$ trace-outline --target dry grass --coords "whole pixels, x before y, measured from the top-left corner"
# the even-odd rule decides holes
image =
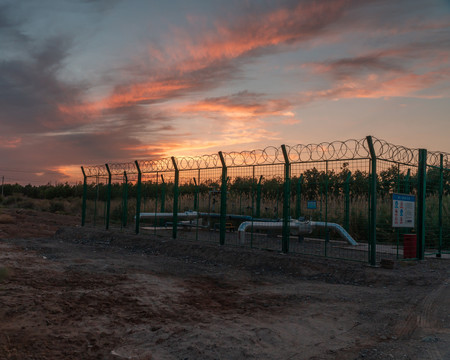
[[[4,280],[8,278],[9,274],[8,269],[3,267],[0,267],[0,283],[4,281]]]
[[[11,224],[15,223],[15,218],[12,216],[8,214],[0,214],[0,224]]]

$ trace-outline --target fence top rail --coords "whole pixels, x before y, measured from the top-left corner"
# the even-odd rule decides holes
[[[324,142],[317,144],[286,146],[287,153],[290,163],[301,163],[327,161],[366,159],[370,158],[370,153],[367,138],[359,140],[352,139],[343,141]],[[232,167],[266,165],[284,164],[285,161],[281,147],[270,146],[262,149],[238,152],[223,152],[226,167]],[[412,149],[404,146],[391,144],[383,140],[372,137],[375,152],[377,159],[392,161],[408,165],[418,165],[418,149]],[[215,169],[222,168],[219,153],[192,157],[181,157],[175,158],[178,170]],[[137,160],[141,173],[170,172],[175,170],[171,157],[154,160]],[[126,162],[122,163],[108,163],[112,175],[123,175],[124,171],[131,175],[137,174],[138,170],[134,162]],[[441,152],[428,152],[427,163],[434,166],[440,166],[440,158],[442,153],[444,160],[444,167],[450,167],[450,154]],[[106,165],[97,165],[95,166],[85,166],[84,169],[87,177],[93,177],[108,176]]]

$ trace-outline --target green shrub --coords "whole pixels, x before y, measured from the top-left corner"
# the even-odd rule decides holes
[[[4,205],[7,206],[15,205],[21,198],[13,195],[6,197],[5,198],[3,202]]]
[[[59,212],[63,212],[65,211],[65,207],[63,202],[57,201],[51,201],[50,204],[49,208],[49,212],[55,213]]]
[[[17,207],[19,207],[25,209],[35,209],[35,203],[33,201],[29,200],[23,200],[17,203]]]

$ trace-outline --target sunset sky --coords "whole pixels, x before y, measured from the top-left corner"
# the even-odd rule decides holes
[[[8,182],[39,184],[81,180],[80,166],[175,156],[209,154],[219,151],[237,151],[263,148],[269,145],[315,143],[334,140],[361,139],[368,135],[410,147],[450,152],[450,0],[323,0],[319,1],[219,0],[0,0],[0,175]]]

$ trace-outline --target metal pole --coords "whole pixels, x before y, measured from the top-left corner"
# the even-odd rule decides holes
[[[1,195],[3,198],[4,192],[4,176],[2,176],[2,180],[1,191]],[[82,169],[82,170],[84,174],[83,166]]]
[[[126,227],[127,225],[128,213],[128,179],[126,171],[124,171],[124,178],[125,182],[123,184],[123,202],[122,219],[122,223],[123,227]]]
[[[327,246],[329,241],[329,237],[328,218],[328,190],[329,184],[328,165],[329,167],[328,161],[326,161],[326,165],[325,182],[325,236],[326,240],[325,253],[327,250]],[[326,252],[325,255],[326,257]]]
[[[85,226],[86,211],[86,207],[87,189],[87,177],[84,169],[82,165],[81,168],[83,175],[83,189],[82,208],[82,219],[81,226]],[[3,195],[3,178],[2,180],[2,197]]]
[[[161,192],[161,206],[160,210],[161,212],[165,212],[165,199],[166,185],[163,174],[161,174],[162,183],[161,186],[162,187]]]
[[[328,218],[328,188],[329,184],[328,167],[328,160],[326,163],[325,185],[325,241],[324,252],[325,258],[327,255],[329,241],[329,237]]]
[[[344,228],[348,233],[349,229],[349,214],[350,204],[349,193],[350,195],[349,185],[351,178],[351,171],[349,171],[346,178],[344,186],[344,194],[345,198],[344,209],[345,213],[344,224]]]
[[[401,232],[400,228],[396,228],[395,230],[396,236],[396,258],[399,259],[400,241],[400,236]],[[399,193],[402,191],[400,187],[400,164],[397,164],[397,186],[396,190],[398,194]],[[404,185],[403,191],[405,191],[405,187]]]
[[[140,222],[141,202],[141,186],[142,176],[141,169],[140,169],[138,161],[136,159],[135,163],[138,173],[137,185],[136,194],[136,212],[135,229],[135,233],[139,235],[140,227]]]
[[[289,250],[290,222],[290,164],[289,159],[285,145],[283,144],[281,147],[283,154],[285,162],[284,185],[283,210],[283,218],[282,241],[282,252],[286,254]]]
[[[198,171],[198,183],[197,183],[195,178],[194,177],[195,188],[194,207],[194,211],[197,211],[196,226],[196,241],[198,240],[199,226],[199,194],[200,174],[200,168]]]
[[[154,228],[154,233],[156,236],[156,229],[158,225],[157,217],[158,207],[158,197],[159,179],[159,175],[157,171],[156,174],[156,180],[155,184],[156,188],[155,197],[155,207]]]
[[[260,218],[261,197],[261,182],[263,178],[263,175],[261,175],[258,182],[257,186],[256,203],[256,217],[259,218]]]
[[[303,180],[303,173],[299,178],[297,182],[297,187],[296,206],[296,218],[299,219],[301,215],[301,195]]]
[[[194,211],[198,211],[198,187],[197,182],[195,177],[193,178],[194,184]]]
[[[174,188],[173,193],[174,197],[173,202],[173,228],[172,235],[173,239],[177,239],[178,218],[178,201],[179,191],[178,187],[179,183],[179,171],[177,165],[175,157],[171,157],[175,172]]]
[[[96,195],[94,205],[94,227],[96,226],[97,210],[97,205],[99,198],[99,178],[98,173],[97,171],[96,180]]]
[[[370,265],[375,266],[376,264],[376,238],[377,204],[377,160],[376,155],[371,135],[366,137],[367,140],[371,158],[371,173],[369,189],[370,206],[369,237],[369,261]]]
[[[439,241],[438,252],[437,257],[441,257],[442,252],[443,230],[443,174],[444,170],[443,161],[443,154],[440,154],[440,170],[439,191],[439,211],[438,215],[439,233]]]
[[[108,174],[108,179],[107,194],[106,213],[106,225],[105,227],[107,231],[109,228],[110,214],[110,210],[111,190],[111,182],[112,178],[109,166],[108,164],[105,164]]]
[[[425,209],[426,201],[426,179],[427,157],[427,149],[419,149],[419,157],[418,180],[418,207],[417,230],[417,257],[420,261],[424,259],[425,245],[425,221],[426,207]]]
[[[252,222],[251,229],[250,245],[251,249],[253,245],[253,241],[254,231],[253,226],[255,215],[255,194],[257,187],[255,176],[255,166],[252,166],[252,194],[251,215],[252,217],[251,224]],[[256,186],[256,190],[255,188]]]
[[[227,169],[225,160],[221,151],[218,152],[222,166],[222,173],[221,196],[220,219],[220,245],[225,245],[226,225],[226,220],[227,198]]]

